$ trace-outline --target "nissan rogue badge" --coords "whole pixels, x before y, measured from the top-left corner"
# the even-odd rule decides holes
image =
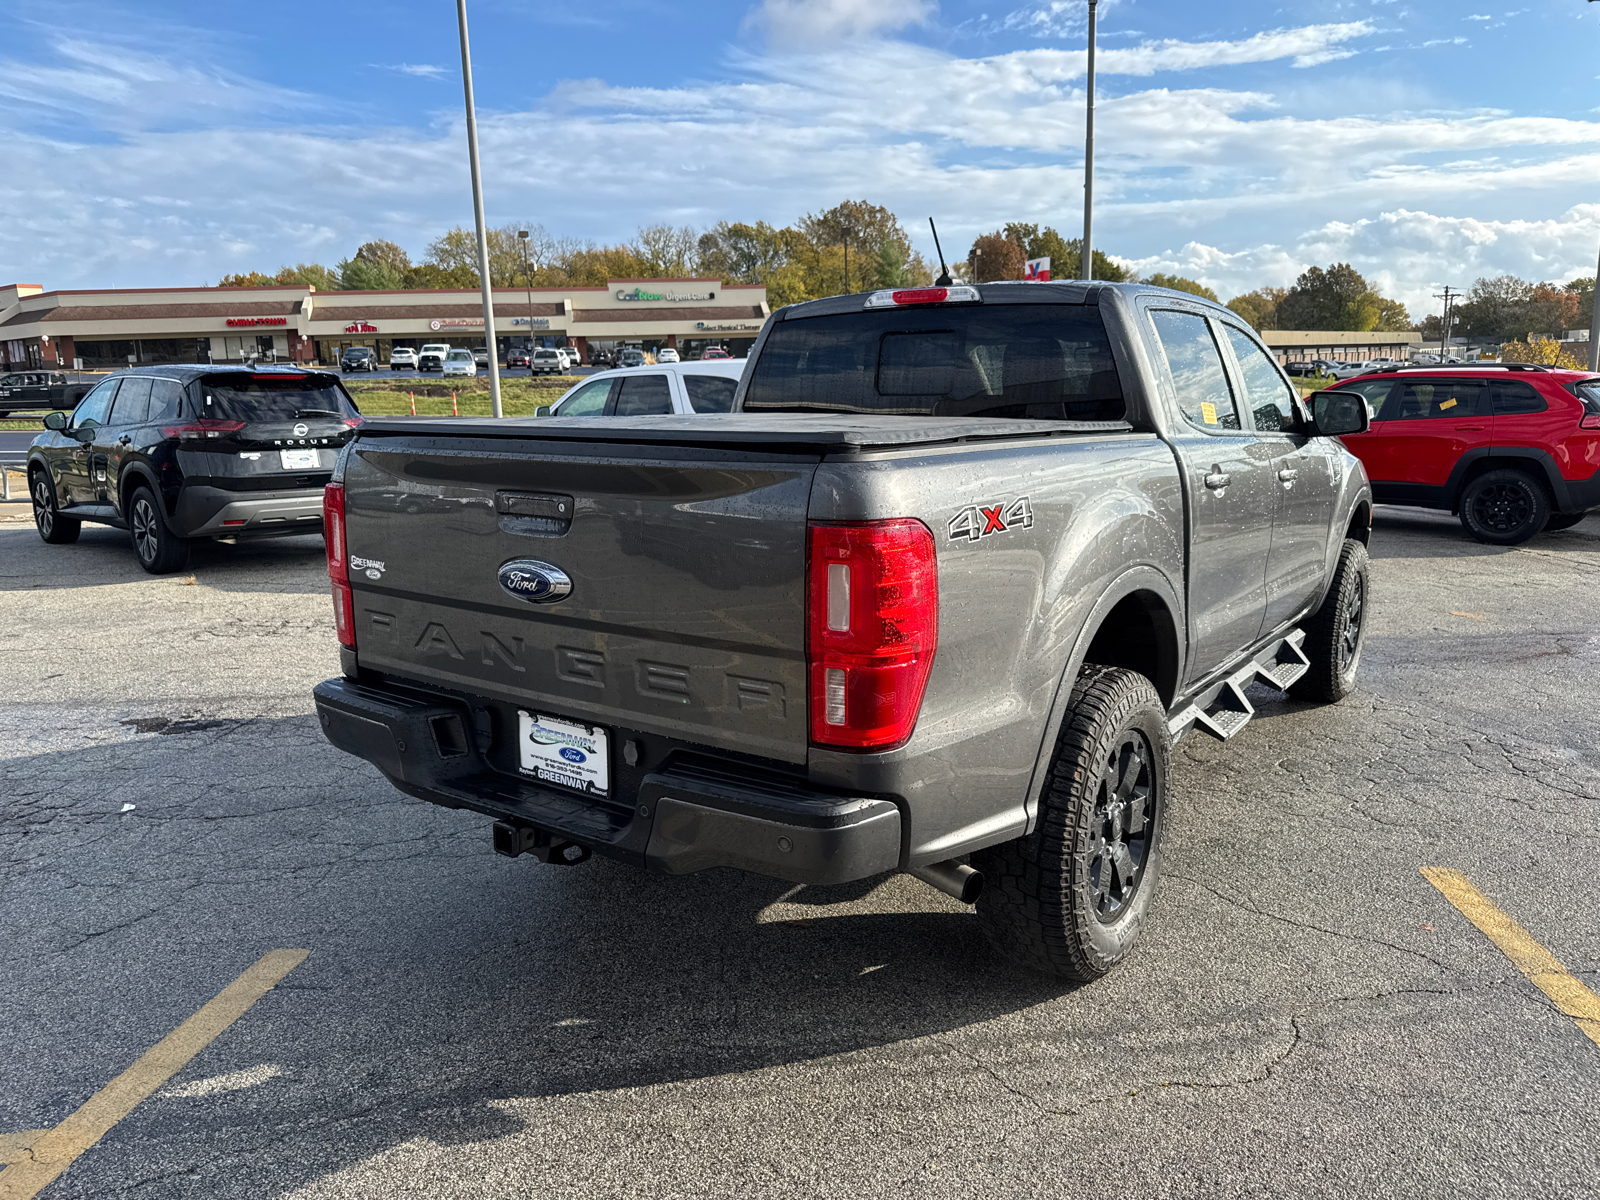
[[[305,438],[309,432],[309,426],[303,423],[299,423],[294,426],[292,431],[294,436],[298,438]]]
[[[569,576],[560,568],[546,562],[529,559],[517,559],[505,563],[498,569],[498,579],[503,589],[512,596],[535,603],[552,603],[563,599],[571,593],[573,585]]]

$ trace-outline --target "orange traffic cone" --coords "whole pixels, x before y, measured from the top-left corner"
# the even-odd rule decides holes
[[[457,395],[453,390],[452,395],[452,411],[454,416],[460,416],[457,402]]]
[[[410,415],[415,416],[417,415],[415,401],[414,391],[410,393]]]

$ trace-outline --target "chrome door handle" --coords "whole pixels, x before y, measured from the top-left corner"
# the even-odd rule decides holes
[[[1204,476],[1204,483],[1207,488],[1221,490],[1227,487],[1231,480],[1231,476],[1226,473],[1215,471]]]
[[[1278,475],[1279,480],[1288,483],[1292,483],[1297,477],[1298,473],[1297,469],[1289,468],[1284,468],[1279,470]]]

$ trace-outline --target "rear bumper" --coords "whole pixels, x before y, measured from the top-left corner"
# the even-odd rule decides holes
[[[621,771],[612,761],[613,794],[602,801],[492,768],[487,760],[497,728],[455,697],[343,679],[326,680],[313,691],[324,736],[337,747],[375,764],[401,791],[439,805],[474,811],[664,873],[685,874],[716,867],[734,867],[800,884],[839,884],[897,869],[901,863],[901,815],[893,801],[825,792],[727,760],[714,760],[702,754],[669,756],[659,768],[640,774]]]
[[[243,493],[202,485],[190,485],[183,488],[171,519],[176,532],[185,537],[226,536],[270,536],[317,532],[321,530],[323,491],[299,489],[261,493]]]

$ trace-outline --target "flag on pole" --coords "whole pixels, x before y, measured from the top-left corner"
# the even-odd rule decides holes
[[[1049,281],[1051,260],[1048,256],[1026,260],[1023,279],[1027,280],[1040,281]]]

